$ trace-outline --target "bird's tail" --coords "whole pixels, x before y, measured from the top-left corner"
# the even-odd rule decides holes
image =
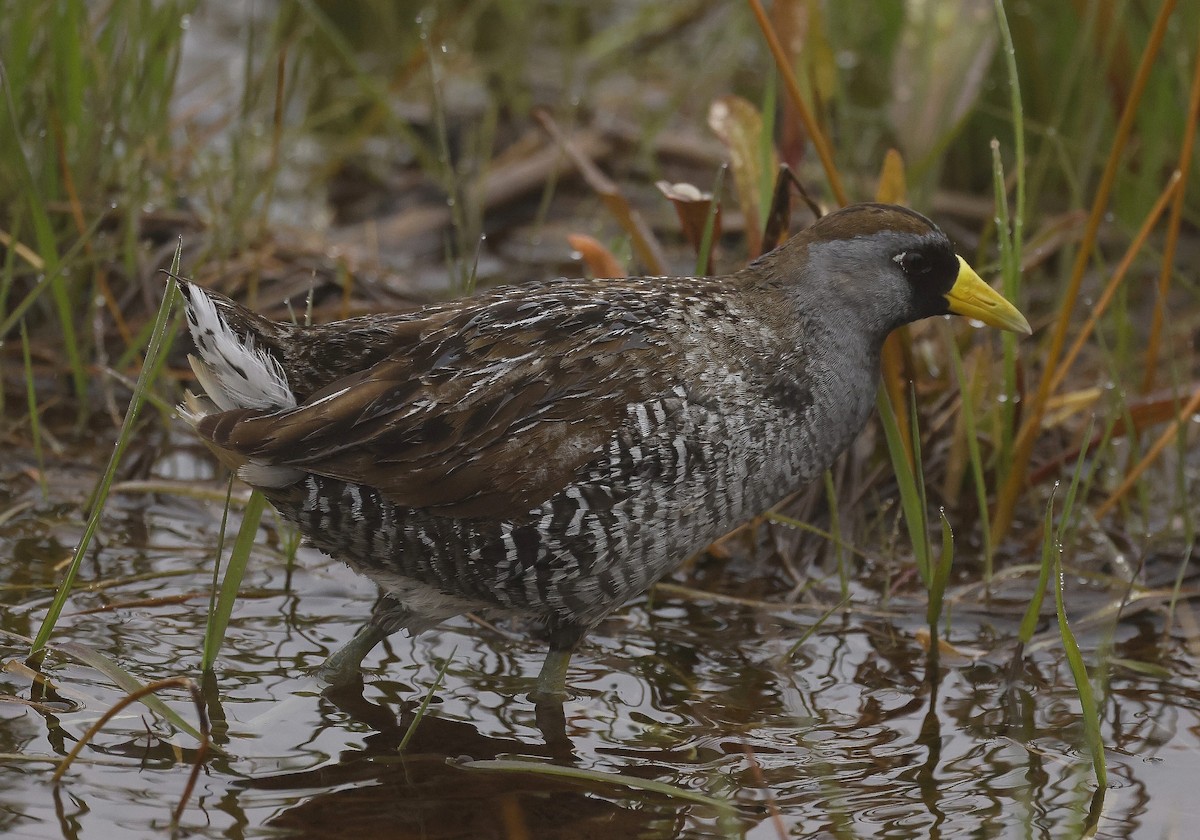
[[[204,397],[212,405],[199,416],[217,411],[248,409],[275,411],[296,407],[297,401],[282,365],[269,349],[271,333],[275,326],[225,298],[188,282],[179,282],[185,300],[187,321],[197,352],[188,358],[203,392],[203,398],[192,395],[184,407],[185,415],[194,414],[193,408],[204,408]],[[188,416],[193,425],[198,417]]]
[[[250,484],[261,487],[282,486],[296,479],[301,473],[289,468],[257,461],[218,446],[199,428],[202,420],[214,414],[242,410],[271,413],[297,407],[297,399],[282,365],[270,349],[283,328],[252,313],[227,298],[182,280],[179,285],[184,298],[187,321],[197,352],[187,357],[201,390],[199,394],[187,392],[179,412],[224,463]]]

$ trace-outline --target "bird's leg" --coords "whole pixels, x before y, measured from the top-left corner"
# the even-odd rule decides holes
[[[565,688],[565,679],[573,649],[559,650],[551,648],[546,657],[540,670],[536,688],[531,697],[536,701],[560,701],[567,696]]]
[[[549,649],[539,674],[536,687],[530,698],[537,702],[560,702],[568,696],[565,683],[568,668],[572,654],[588,629],[572,624],[551,624],[548,635]]]
[[[385,595],[376,605],[368,622],[360,628],[352,639],[328,657],[317,674],[321,680],[330,686],[344,686],[361,680],[361,664],[366,655],[378,644],[397,630],[407,628],[412,629],[413,614],[391,595]]]

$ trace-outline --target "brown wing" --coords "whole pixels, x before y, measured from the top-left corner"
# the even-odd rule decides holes
[[[329,384],[295,409],[273,414],[251,411],[231,411],[206,417],[197,428],[216,445],[259,460],[376,487],[397,504],[427,509],[446,516],[519,518],[564,487],[611,437],[625,418],[626,406],[664,388],[663,368],[668,345],[650,325],[662,321],[650,308],[657,304],[643,295],[614,293],[585,299],[548,289],[513,298],[471,303],[448,319],[444,312],[420,335],[409,321],[395,351],[372,367]]]

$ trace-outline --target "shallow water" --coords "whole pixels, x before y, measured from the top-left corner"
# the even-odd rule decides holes
[[[363,689],[323,695],[311,672],[367,615],[374,589],[344,567],[305,547],[289,562],[267,515],[215,677],[202,685],[219,755],[209,758],[181,823],[181,834],[200,837],[779,837],[1056,837],[1078,835],[1094,806],[1095,782],[1082,738],[1077,697],[1051,621],[1013,680],[1011,662],[1020,596],[983,609],[964,600],[955,606],[950,640],[969,656],[945,651],[935,692],[919,633],[925,606],[917,600],[894,599],[884,610],[863,597],[829,619],[787,660],[789,649],[821,613],[812,607],[768,610],[668,593],[630,606],[605,622],[574,659],[569,681],[576,694],[564,707],[566,743],[548,745],[527,695],[544,651],[538,643],[460,618],[415,640],[398,635],[368,658]],[[103,728],[57,787],[42,757],[61,758],[93,720],[123,696],[104,675],[68,659],[52,655],[44,669],[63,701],[35,708],[26,676],[6,671],[0,706],[0,830],[11,837],[135,837],[166,834],[195,754],[195,743],[136,704]],[[76,643],[106,654],[144,682],[174,675],[196,676],[221,505],[159,493],[127,492],[112,497],[101,547],[86,564],[53,643]],[[1101,647],[1109,664],[1102,705],[1111,780],[1100,810],[1097,837],[1187,837],[1199,809],[1193,787],[1200,765],[1200,684],[1186,632],[1164,634],[1160,611],[1129,609],[1121,622],[1080,623],[1085,657],[1095,672]],[[50,600],[54,566],[67,556],[80,525],[67,507],[13,507],[36,498],[33,487],[0,506],[17,512],[1,526],[3,630],[28,636]],[[609,782],[582,782],[465,767],[467,760],[522,758],[665,782],[725,801],[723,810]],[[445,679],[403,753],[397,749],[420,702],[449,656]],[[1072,610],[1081,614],[1101,602],[1081,581],[1070,579]],[[197,720],[185,691],[164,694],[185,720]],[[10,637],[2,645],[5,661],[19,660],[25,649]],[[160,461],[169,478],[189,459]],[[1151,663],[1162,671],[1124,667],[1123,660]]]
[[[1017,625],[1032,586],[1027,575],[1006,582],[991,605],[966,595],[952,602],[951,642],[966,655],[943,654],[935,681],[920,637],[926,605],[910,585],[890,600],[866,580],[854,580],[850,605],[827,620],[789,657],[789,650],[839,596],[836,577],[820,586],[818,605],[769,608],[663,591],[621,610],[594,633],[573,660],[561,737],[526,697],[545,648],[525,636],[459,619],[415,640],[397,636],[368,659],[363,690],[323,694],[312,671],[365,620],[376,591],[346,568],[309,549],[286,558],[275,520],[267,515],[215,675],[203,681],[197,673],[221,515],[220,502],[185,497],[195,487],[223,494],[206,461],[182,450],[144,455],[156,461],[153,478],[177,483],[165,492],[119,489],[51,644],[84,646],[118,662],[142,682],[185,675],[200,680],[215,746],[185,810],[178,833],[187,837],[658,838],[1073,837],[1094,821],[1099,838],[1190,838],[1200,816],[1200,645],[1187,600],[1169,632],[1162,609],[1125,610],[1121,621],[1080,619],[1113,601],[1112,589],[1068,578],[1068,601],[1092,675],[1102,677],[1103,741],[1108,746],[1109,784],[1101,801],[1083,739],[1077,696],[1051,619],[1015,673],[1012,664]],[[40,621],[82,528],[81,504],[95,481],[104,447],[61,459],[49,482],[56,502],[44,502],[25,469],[35,467],[30,452],[0,458],[0,507],[0,686],[0,835],[17,838],[166,837],[196,754],[196,742],[136,704],[103,728],[56,787],[50,774],[90,724],[125,695],[107,676],[68,657],[52,654],[43,667],[59,698],[34,703],[29,676],[18,668]],[[242,92],[247,16],[270,6],[207,3],[193,21],[177,109],[220,124]],[[325,185],[314,188],[306,170],[328,168],[322,145],[293,146],[271,208],[271,219],[315,228],[329,211]],[[765,604],[783,604],[790,593],[766,563],[738,557],[677,574],[672,582],[740,596],[752,589]],[[705,81],[720,55],[698,66],[689,58],[729,42],[721,3],[713,19],[679,42],[690,60],[659,63],[686,70],[689,91],[669,100],[697,128],[717,87]],[[628,80],[622,67],[581,101],[619,100],[618,114],[634,123],[664,110],[658,70],[641,68]],[[466,766],[489,759],[519,759],[610,773],[608,781],[576,781]],[[664,782],[721,800],[720,809],[629,787],[628,778]],[[408,272],[422,289],[446,286],[440,233],[433,268],[420,262]],[[445,661],[446,675],[405,751],[397,748]],[[198,719],[185,690],[162,695],[186,721]],[[532,277],[525,251],[495,274]],[[1174,558],[1146,570],[1160,584],[1174,575]],[[529,237],[512,237],[513,247],[531,248],[545,230],[540,218]],[[451,116],[472,126],[479,116],[467,106]],[[697,183],[708,183],[713,168],[703,161]]]

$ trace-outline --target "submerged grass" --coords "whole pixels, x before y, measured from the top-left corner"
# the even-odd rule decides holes
[[[621,786],[658,794],[674,799],[698,804],[713,809],[719,815],[727,818],[735,816],[737,808],[731,800],[718,798],[693,790],[638,776],[544,763],[531,760],[496,760],[474,760],[453,762],[455,766],[468,770],[507,773],[525,773],[556,777],[586,785]]]

